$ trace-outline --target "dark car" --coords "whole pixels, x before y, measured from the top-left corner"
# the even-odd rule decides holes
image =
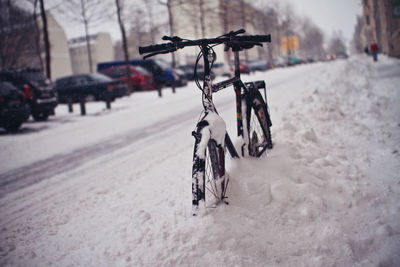
[[[4,81],[12,83],[16,87],[23,92],[33,118],[38,121],[46,120],[50,115],[54,115],[54,111],[58,103],[56,91],[53,83],[38,69],[24,69],[20,70],[8,70],[0,72],[0,81]]]
[[[186,77],[183,73],[181,75],[171,68],[171,66],[163,61],[158,59],[145,59],[147,60],[139,59],[134,59],[129,61],[129,64],[133,66],[140,66],[147,70],[148,72],[152,73],[156,84],[156,88],[160,88],[164,86],[178,85],[181,84],[183,85],[187,83]],[[113,61],[111,62],[102,62],[97,64],[97,70],[99,73],[103,69],[109,68],[115,66],[122,65],[126,65],[125,61]]]
[[[130,66],[131,81],[133,86],[133,91],[146,91],[155,89],[155,84],[153,75],[149,72],[143,68],[139,66],[134,67]],[[120,65],[104,69],[98,71],[116,80],[121,80],[128,84],[128,77],[126,69],[126,66]]]
[[[193,81],[195,78],[194,73],[195,65],[191,65],[183,65],[178,67],[178,69],[182,71],[185,74],[186,80]],[[202,65],[200,63],[197,67],[197,75],[199,79],[199,80],[203,80],[204,73],[204,69]],[[211,79],[213,79],[216,77],[212,69],[211,72]]]
[[[164,73],[164,75],[169,73],[170,74],[170,78],[169,79],[166,75],[167,79],[165,81],[165,86],[169,86],[170,87],[174,85],[178,87],[187,85],[187,80],[185,72],[179,69],[174,69],[170,64],[165,61],[161,59],[154,59],[154,60],[162,69]]]
[[[6,131],[13,132],[17,131],[29,115],[29,107],[25,100],[23,93],[17,88],[9,82],[0,82],[0,127],[6,128]]]
[[[339,52],[335,54],[335,58],[340,59],[347,59],[348,57],[348,56],[345,52],[341,51],[342,52]]]
[[[129,90],[124,81],[114,80],[103,74],[95,73],[97,74],[80,74],[63,77],[56,80],[56,86],[58,94],[59,102],[64,103],[70,103],[68,102],[76,103],[82,101],[105,101],[110,100],[112,101],[119,97],[129,95]]]
[[[242,62],[239,63],[240,72],[243,74],[250,74],[250,70],[247,64],[246,64]],[[230,66],[231,73],[232,72],[234,72],[235,67],[232,63]]]
[[[248,64],[248,66],[250,70],[250,72],[263,71],[265,71],[269,69],[270,68],[266,61],[261,60],[257,60],[255,61],[250,61]]]

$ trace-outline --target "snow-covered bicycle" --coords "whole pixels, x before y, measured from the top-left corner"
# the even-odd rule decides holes
[[[171,53],[188,46],[198,46],[200,50],[196,62],[195,72],[196,84],[202,92],[202,101],[204,109],[204,114],[196,125],[196,129],[192,133],[195,138],[192,175],[192,195],[193,215],[197,214],[200,202],[204,202],[206,207],[214,206],[220,203],[226,203],[226,192],[229,180],[225,170],[225,148],[233,158],[239,158],[239,154],[226,131],[226,125],[223,119],[219,116],[212,100],[212,93],[226,88],[233,85],[236,96],[237,132],[242,141],[241,148],[241,156],[247,156],[260,157],[267,149],[272,148],[272,144],[270,128],[272,124],[270,119],[264,80],[244,83],[240,77],[240,68],[239,51],[257,46],[262,46],[262,42],[271,42],[271,35],[240,35],[246,32],[242,29],[235,32],[232,31],[216,38],[192,40],[184,39],[176,36],[170,37],[164,35],[163,40],[171,42],[143,47],[139,47],[139,54],[145,54],[144,59],[159,54]],[[221,44],[225,44],[225,51],[231,50],[234,52],[235,74],[233,78],[212,85],[210,76],[212,67],[217,57],[212,47]],[[196,69],[201,57],[203,58],[204,68],[203,86],[200,85]],[[259,89],[264,89],[264,98],[260,92]]]

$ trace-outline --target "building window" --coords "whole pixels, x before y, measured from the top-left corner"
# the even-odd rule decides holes
[[[368,6],[368,0],[364,0],[364,5],[367,6]]]
[[[369,25],[370,25],[370,19],[368,14],[366,17],[366,24]]]

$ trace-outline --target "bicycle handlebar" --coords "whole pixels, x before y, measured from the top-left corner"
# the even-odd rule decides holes
[[[150,53],[159,52],[161,51],[173,49],[175,47],[174,43],[165,43],[161,44],[151,45],[149,46],[139,47],[139,54],[143,54]]]
[[[147,54],[152,53],[152,54],[172,52],[187,46],[201,46],[215,44],[221,44],[225,43],[229,46],[230,41],[236,44],[243,41],[243,48],[250,48],[249,46],[250,42],[253,46],[256,43],[271,42],[271,38],[270,34],[266,35],[254,35],[240,36],[236,36],[237,34],[244,33],[244,29],[226,34],[221,37],[217,38],[206,39],[190,40],[183,40],[177,36],[171,37],[166,37],[162,39],[167,40],[173,40],[173,42],[159,44],[141,47],[139,47],[139,54]]]

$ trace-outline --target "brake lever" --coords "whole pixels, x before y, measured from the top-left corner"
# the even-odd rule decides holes
[[[173,48],[172,48],[168,50],[155,52],[144,56],[143,59],[146,59],[153,56],[160,54],[166,54],[177,51],[177,48],[175,47]]]
[[[181,38],[177,36],[163,36],[162,39],[168,41],[172,41],[170,42],[176,43],[182,41],[182,38]]]
[[[245,30],[243,29],[242,29],[235,31],[231,31],[223,35],[222,35],[219,37],[217,38],[223,37],[227,37],[231,38],[236,36],[236,35],[245,33]]]

